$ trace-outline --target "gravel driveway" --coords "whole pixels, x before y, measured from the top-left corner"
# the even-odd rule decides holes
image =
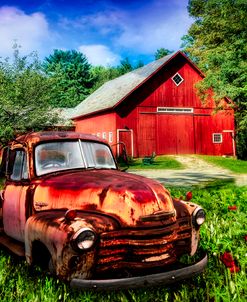
[[[228,181],[235,181],[236,184],[240,186],[247,185],[247,174],[235,174],[230,171],[216,166],[200,159],[195,156],[191,155],[185,156],[177,155],[172,157],[182,163],[185,168],[181,170],[157,170],[153,169],[143,170],[132,170],[128,172],[140,175],[155,179],[161,182],[165,185],[184,186],[189,186],[201,184],[202,185],[208,184],[211,182],[223,180]]]

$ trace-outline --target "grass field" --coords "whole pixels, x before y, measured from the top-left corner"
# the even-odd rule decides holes
[[[154,160],[154,163],[149,165],[144,165],[141,158],[135,159],[130,160],[130,163],[129,170],[134,169],[183,169],[183,165],[179,162],[173,158],[168,156],[156,156]]]
[[[200,158],[210,163],[214,164],[218,166],[229,170],[235,173],[240,173],[238,174],[245,173],[247,174],[247,161],[239,160],[234,158],[230,158],[217,156],[197,156]]]
[[[205,272],[201,275],[187,281],[167,287],[161,287],[149,289],[132,290],[115,292],[107,292],[81,291],[70,289],[68,285],[42,272],[38,269],[32,270],[28,267],[24,260],[20,260],[1,249],[0,252],[0,301],[4,301],[8,302],[13,301],[66,301],[70,302],[75,301],[83,301],[87,302],[92,301],[119,301],[123,302],[128,301],[138,302],[153,301],[220,301],[247,301],[247,279],[246,275],[247,257],[247,245],[244,236],[247,235],[247,187],[237,187],[233,185],[229,185],[226,187],[217,187],[205,189],[194,188],[193,193],[193,201],[201,205],[206,209],[207,215],[207,221],[201,230],[201,246],[207,250],[209,258],[208,266]],[[223,265],[219,259],[220,255],[226,251],[230,251],[238,263],[240,269],[239,273],[231,274],[227,268]],[[182,188],[170,188],[173,195],[178,196],[185,194],[186,190]],[[237,205],[237,211],[231,211],[227,209],[229,205]]]

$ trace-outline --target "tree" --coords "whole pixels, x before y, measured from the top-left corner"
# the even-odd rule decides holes
[[[98,66],[94,66],[91,68],[91,72],[95,80],[95,83],[91,90],[91,92],[95,91],[96,90],[106,82],[111,80],[120,76],[121,74],[118,68],[116,67],[110,67]]]
[[[218,103],[223,97],[227,96],[233,100],[237,107],[236,112],[237,146],[238,157],[247,159],[247,29],[247,2],[243,0],[190,0],[188,8],[190,16],[194,17],[195,21],[190,28],[187,36],[183,37],[184,43],[185,51],[199,66],[205,73],[205,79],[199,83],[198,88],[201,96],[205,96],[209,88],[213,88],[215,101]]]
[[[124,58],[122,61],[121,59],[120,66],[117,67],[120,73],[121,75],[122,73],[122,75],[131,71],[134,69],[135,69],[134,66],[133,67],[128,57]]]
[[[49,91],[51,91],[52,84],[50,80],[46,77],[42,71],[41,65],[35,53],[22,57],[20,56],[18,46],[14,44],[14,51],[13,60],[6,59],[0,62],[0,141],[2,144],[6,143],[9,139],[13,138],[15,134],[32,130],[40,130],[55,123],[58,119],[55,113],[52,113],[48,104],[49,102]]]
[[[48,57],[45,58],[44,67],[46,73],[52,78],[54,82],[54,86],[52,94],[52,101],[51,105],[55,107],[74,107],[86,98],[89,94],[92,87],[94,83],[94,79],[92,75],[90,70],[91,66],[88,62],[86,57],[81,53],[74,50],[65,51],[61,50],[54,50],[54,53]]]
[[[174,51],[169,50],[165,48],[159,48],[155,53],[155,60],[157,60],[163,57],[172,53]]]
[[[130,58],[126,58],[121,61],[119,66],[114,67],[108,66],[109,67],[99,66],[92,66],[91,69],[91,73],[93,77],[95,82],[94,85],[91,90],[91,94],[93,92],[101,86],[106,82],[116,78],[124,74],[144,66],[144,63],[140,60],[138,61],[136,65],[132,65],[129,59]]]

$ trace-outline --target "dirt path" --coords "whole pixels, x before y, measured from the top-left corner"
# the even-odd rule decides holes
[[[207,184],[211,182],[220,181],[222,180],[227,181],[234,181],[238,186],[247,185],[247,174],[235,174],[230,171],[216,166],[208,163],[192,155],[190,156],[183,156],[177,155],[173,158],[175,159],[183,164],[185,168],[181,170],[131,170],[131,173],[137,174],[158,180],[166,185],[184,186],[188,186],[202,184]]]

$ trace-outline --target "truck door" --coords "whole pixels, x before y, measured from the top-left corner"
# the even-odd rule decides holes
[[[24,242],[24,231],[26,219],[26,194],[28,187],[28,179],[27,158],[26,151],[23,149],[10,150],[8,159],[7,170],[9,174],[6,182],[6,186],[4,191],[3,208],[3,225],[5,233],[9,236],[19,241]]]

